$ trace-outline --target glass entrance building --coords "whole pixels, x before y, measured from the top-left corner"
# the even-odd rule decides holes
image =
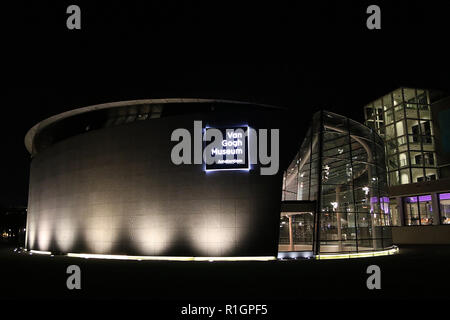
[[[389,203],[384,155],[384,145],[381,137],[370,128],[343,116],[321,110],[314,115],[312,125],[309,129],[298,153],[284,174],[282,195],[283,201],[280,225],[280,239],[279,252],[312,251],[315,256],[326,253],[353,253],[382,250],[392,247],[392,239],[390,229]]]

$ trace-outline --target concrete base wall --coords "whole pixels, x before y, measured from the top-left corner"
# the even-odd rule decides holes
[[[437,226],[415,226],[397,227],[393,227],[392,230],[393,243],[398,245],[407,244],[450,244],[450,225],[441,225]]]

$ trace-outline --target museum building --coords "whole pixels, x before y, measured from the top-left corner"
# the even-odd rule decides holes
[[[29,130],[25,138],[25,144],[32,157],[31,165],[26,240],[26,248],[31,252],[117,258],[192,260],[248,259],[265,260],[280,258],[351,256],[387,254],[395,252],[390,231],[389,203],[383,141],[375,131],[349,118],[325,111],[316,112],[302,144],[288,144],[286,138],[295,128],[289,127],[289,112],[283,108],[243,102],[208,99],[148,99],[100,104],[64,112],[42,121]],[[293,161],[280,161],[280,169],[274,174],[261,174],[269,164],[254,160],[261,148],[261,133],[257,144],[250,132],[269,131],[269,152],[276,150],[277,143],[270,139],[271,131],[279,130],[279,149],[292,148]],[[212,127],[225,133],[234,128],[244,130],[245,140],[240,142],[241,135],[230,135],[231,143],[224,143],[224,150],[231,148],[234,152],[222,152],[215,147],[215,154],[227,158],[218,164],[209,164],[198,158],[197,149],[205,150],[205,135]],[[172,138],[177,129],[183,129],[193,137],[192,151],[180,153],[182,157],[192,158],[192,163],[174,163],[172,156],[177,142]],[[244,153],[236,150],[244,145]],[[199,140],[197,127],[201,123]]]

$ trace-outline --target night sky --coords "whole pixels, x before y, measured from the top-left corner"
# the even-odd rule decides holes
[[[0,170],[1,183],[0,206],[26,205],[30,159],[23,142],[26,132],[36,123],[52,115],[75,108],[98,103],[143,98],[176,97],[211,97],[258,102],[284,106],[294,111],[298,118],[299,130],[304,130],[313,112],[322,108],[340,113],[359,121],[363,120],[363,105],[400,86],[424,87],[450,91],[450,76],[448,42],[450,28],[446,22],[444,8],[424,1],[366,2],[321,2],[311,5],[300,1],[289,5],[253,3],[243,7],[241,2],[217,4],[202,2],[176,4],[172,1],[150,2],[111,1],[103,4],[81,1],[37,1],[32,4],[8,5],[4,7],[2,50],[5,55],[2,66],[3,92],[1,136],[3,140]],[[82,31],[67,31],[65,8],[70,4],[79,4],[82,11]],[[370,4],[379,4],[382,11],[382,30],[369,31],[365,25],[366,17],[365,8]]]

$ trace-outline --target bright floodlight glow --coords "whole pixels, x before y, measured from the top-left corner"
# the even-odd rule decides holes
[[[84,232],[86,240],[90,248],[94,253],[105,254],[111,250],[112,246],[116,239],[118,233],[115,230],[119,222],[116,218],[119,215],[113,212],[121,209],[116,207],[112,204],[104,203],[93,207],[93,215],[89,216],[84,219]]]
[[[157,212],[146,211],[146,215],[133,217],[136,221],[136,229],[129,229],[130,235],[136,237],[136,245],[145,255],[158,255],[164,252],[170,242],[171,239],[175,230],[168,225],[169,222],[167,218],[161,215],[156,215]]]
[[[172,256],[140,256],[118,255],[92,254],[77,253],[69,253],[66,255],[70,257],[85,258],[110,259],[117,260],[138,260],[136,261],[145,260],[157,260],[180,261],[265,261],[276,260],[276,257],[272,256],[259,256],[237,257],[194,257]]]
[[[232,213],[221,213],[219,207],[215,213],[210,212],[205,214],[208,218],[207,223],[200,224],[200,220],[198,224],[191,220],[191,226],[189,231],[190,239],[197,249],[198,249],[206,256],[227,256],[237,243],[241,237],[241,228],[236,228],[236,216]],[[194,216],[189,218],[194,219],[195,215]],[[205,215],[201,214],[200,217]]]
[[[58,246],[61,251],[66,252],[71,248],[74,242],[75,238],[75,225],[76,227],[75,219],[71,212],[66,209],[66,210],[61,218],[60,217],[56,223],[55,239]]]
[[[43,251],[49,249],[49,246],[52,232],[50,223],[48,219],[47,219],[45,215],[43,218],[39,217],[38,226],[39,224],[38,243],[38,248]]]
[[[36,234],[35,227],[29,227],[28,230],[28,241],[30,248],[34,247],[35,245]]]

